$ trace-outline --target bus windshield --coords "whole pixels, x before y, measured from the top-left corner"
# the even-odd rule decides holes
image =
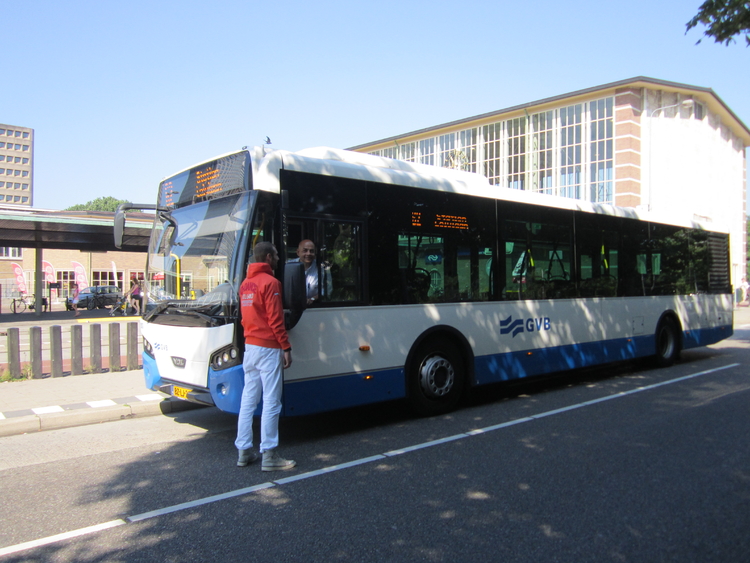
[[[218,199],[214,199],[162,212],[159,216],[151,236],[149,247],[146,278],[146,287],[150,301],[155,303],[183,300],[182,309],[220,303],[229,306],[236,304],[238,280],[231,280],[231,264],[249,219],[251,204],[255,196],[254,192],[245,192]]]

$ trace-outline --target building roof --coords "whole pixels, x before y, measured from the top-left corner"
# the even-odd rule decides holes
[[[672,92],[690,93],[703,104],[707,105],[710,111],[721,116],[722,122],[726,123],[738,137],[744,142],[745,146],[750,146],[750,130],[712,89],[640,76],[633,78],[584,89],[507,108],[454,121],[359,145],[348,149],[355,151],[361,150],[384,144],[391,144],[397,141],[402,141],[412,137],[419,138],[435,132],[452,129],[456,129],[478,122],[490,123],[505,118],[514,113],[522,113],[533,108],[538,111],[547,106],[559,106],[562,101],[572,102],[577,98],[585,98],[597,93],[603,93],[626,87],[634,87],[655,88]]]

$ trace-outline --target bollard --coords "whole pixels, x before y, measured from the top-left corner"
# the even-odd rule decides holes
[[[34,326],[29,328],[31,361],[31,370],[32,378],[43,378],[43,361],[42,338],[42,326]]]
[[[19,329],[15,327],[7,329],[7,345],[9,369],[11,377],[17,379],[21,377],[20,344],[20,340]]]
[[[111,323],[109,326],[109,369],[110,373],[117,371],[117,372],[121,371],[120,342],[120,327],[119,323]]]
[[[90,327],[90,369],[91,373],[102,373],[101,335],[101,324],[94,323]]]
[[[138,347],[138,324],[135,322],[129,322],[127,325],[127,371],[136,370],[139,368]]]
[[[50,349],[51,371],[52,377],[62,377],[63,375],[62,340],[61,325],[54,325],[50,327]]]
[[[82,325],[71,325],[71,375],[80,375],[84,373],[83,368],[83,348]]]

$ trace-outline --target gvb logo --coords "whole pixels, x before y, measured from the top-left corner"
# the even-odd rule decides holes
[[[551,329],[551,321],[549,317],[538,318],[518,319],[513,320],[512,316],[509,316],[508,318],[500,322],[500,334],[502,335],[511,334],[513,338],[518,334],[524,332],[538,332]]]

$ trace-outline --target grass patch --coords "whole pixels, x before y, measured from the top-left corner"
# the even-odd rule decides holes
[[[19,377],[14,377],[8,369],[3,370],[0,374],[0,382],[24,381],[32,379],[32,375],[31,364],[27,363],[22,365],[21,369],[21,373]]]

